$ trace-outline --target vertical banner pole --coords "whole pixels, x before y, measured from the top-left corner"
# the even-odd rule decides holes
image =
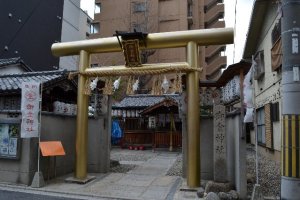
[[[41,121],[42,105],[42,92],[43,86],[41,82],[40,87],[40,92],[39,107],[39,121],[38,136],[38,173],[40,173],[40,144],[41,128]]]
[[[32,182],[31,187],[39,188],[44,186],[45,184],[43,176],[41,172],[40,171],[40,145],[41,127],[41,123],[42,105],[42,95],[43,87],[42,83],[40,83],[39,88],[39,106],[38,129],[38,141],[37,156],[38,154],[37,162],[38,166],[36,167],[38,168],[36,173],[35,174]]]

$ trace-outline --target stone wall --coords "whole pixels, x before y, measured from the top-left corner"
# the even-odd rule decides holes
[[[50,113],[42,113],[41,141],[46,141],[57,140],[61,141],[66,153],[66,156],[58,156],[56,159],[56,174],[57,176],[70,173],[74,171],[75,161],[75,149],[76,127],[76,117],[74,116],[59,115]],[[0,159],[0,182],[20,183],[26,185],[30,185],[34,174],[37,170],[37,156],[38,140],[37,138],[25,139],[23,137],[21,144],[21,155],[19,160]],[[110,119],[109,121],[106,115],[95,119],[90,117],[89,121],[88,157],[88,172],[108,172],[110,161],[110,130]],[[42,157],[41,160],[41,169],[46,180],[48,177],[48,172],[50,178],[54,176],[54,158]],[[0,116],[4,117],[5,115]]]
[[[235,114],[233,115],[227,115],[226,120],[226,127],[227,149],[227,166],[228,178],[229,182],[233,184],[242,199],[246,198],[247,189],[246,170],[246,138],[242,138],[241,129],[242,124],[240,120],[240,114]]]

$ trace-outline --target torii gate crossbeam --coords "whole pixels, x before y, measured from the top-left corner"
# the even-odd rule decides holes
[[[76,127],[76,158],[75,179],[85,179],[87,176],[87,150],[88,116],[88,96],[84,94],[84,87],[88,76],[88,72],[90,55],[94,53],[115,52],[122,50],[116,37],[111,37],[107,38],[93,39],[88,40],[62,43],[56,43],[52,45],[52,53],[56,56],[80,55],[79,68],[77,106],[78,105]],[[233,28],[219,28],[217,29],[206,29],[158,33],[152,33],[147,35],[146,40],[147,48],[140,43],[140,49],[157,49],[166,48],[187,47],[187,64],[183,64],[192,69],[196,69],[199,67],[198,52],[198,46],[215,45],[228,44],[233,43]],[[187,159],[187,186],[192,187],[200,187],[200,123],[199,100],[199,76],[197,70],[192,70],[187,72]],[[166,64],[160,68],[169,68]],[[144,66],[137,68],[142,70]],[[122,66],[118,70],[122,70]]]

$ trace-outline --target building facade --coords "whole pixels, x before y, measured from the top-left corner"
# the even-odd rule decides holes
[[[223,19],[224,15],[224,5],[221,0],[208,0],[204,1],[200,0],[125,0],[121,1],[113,0],[95,0],[95,11],[94,20],[91,26],[91,33],[90,38],[97,38],[112,37],[116,31],[120,31],[133,32],[134,30],[147,33],[178,31],[197,29],[216,28],[221,28],[225,27],[225,23]],[[200,62],[199,67],[203,67],[204,71],[201,75],[201,79],[205,80],[217,78],[220,73],[222,68],[226,67],[226,56],[221,56],[225,50],[225,45],[214,46],[200,47],[199,56]],[[141,58],[143,63],[163,63],[170,62],[185,61],[186,55],[184,48],[175,48],[171,49],[149,50],[141,52]],[[91,66],[98,66],[124,65],[124,58],[122,53],[108,53],[104,54],[97,54],[92,57]]]
[[[53,56],[51,50],[51,45],[56,42],[63,42],[86,39],[90,26],[89,24],[91,20],[85,12],[80,9],[80,0],[60,0],[52,1],[40,0],[30,0],[22,2],[15,0],[9,1],[1,1],[0,10],[0,23],[6,30],[0,32],[0,58],[2,59],[6,58],[21,57],[22,60],[35,71],[39,71],[52,70],[60,68],[66,69],[77,69],[78,62],[76,57],[70,57],[58,58]]]
[[[277,11],[278,5],[272,2],[260,1],[256,1],[254,5],[249,27],[248,35],[246,41],[243,57],[245,59],[252,60],[256,63],[253,76],[256,115],[257,131],[257,140],[262,153],[266,153],[267,156],[279,161],[280,160],[281,142],[281,135],[282,125],[280,117],[281,113],[282,98],[281,89],[282,71],[281,67],[282,63],[281,42],[281,15]],[[255,132],[252,130],[251,139],[251,143],[255,145]]]

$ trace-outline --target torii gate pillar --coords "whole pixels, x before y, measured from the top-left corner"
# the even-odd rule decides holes
[[[200,187],[200,128],[199,95],[199,77],[198,72],[191,72],[186,75],[187,93],[187,185],[190,187]],[[198,45],[194,42],[189,42],[187,46],[187,61],[190,67],[198,68]]]
[[[78,78],[78,84],[77,105],[77,109],[76,132],[76,155],[75,164],[76,168],[75,169],[75,178],[81,180],[86,179],[87,175],[87,170],[88,148],[87,144],[88,138],[88,108],[89,96],[85,94],[84,89],[85,91],[85,84],[88,77],[80,75]],[[81,50],[79,54],[80,55],[79,62],[79,72],[84,72],[89,66],[90,55],[87,51]]]

